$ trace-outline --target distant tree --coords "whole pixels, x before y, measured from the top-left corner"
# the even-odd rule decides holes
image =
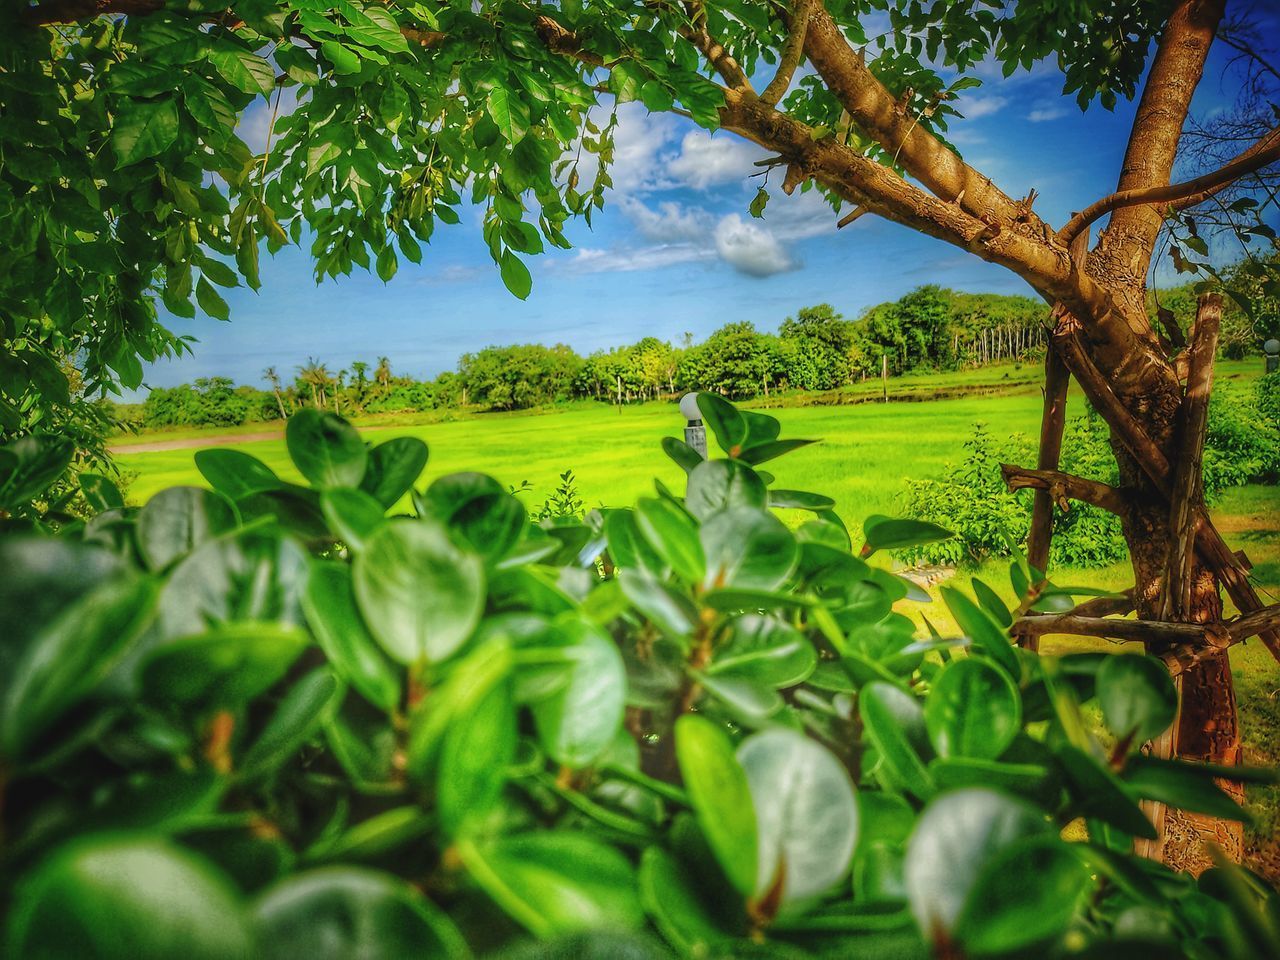
[[[273,365],[264,370],[264,377],[268,380],[279,411],[280,419],[287,419],[287,415],[282,397],[281,384],[277,370]]]
[[[831,390],[851,382],[855,374],[856,330],[854,323],[846,320],[827,303],[800,309],[795,316],[784,319],[779,329],[780,348],[785,358],[786,379],[790,387],[807,390]]]

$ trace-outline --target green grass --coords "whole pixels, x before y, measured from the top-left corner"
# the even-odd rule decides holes
[[[938,474],[948,461],[958,461],[975,422],[986,422],[994,435],[1037,433],[1041,406],[1039,369],[1011,367],[893,380],[894,394],[967,391],[965,396],[887,404],[855,402],[880,388],[876,383],[849,388],[843,397],[795,394],[747,405],[767,409],[782,422],[783,437],[818,438],[822,441],[769,464],[779,486],[821,492],[837,499],[837,509],[855,532],[869,513],[891,513],[905,480]],[[657,403],[621,408],[583,402],[549,411],[519,414],[434,414],[358,420],[372,442],[409,434],[426,440],[432,453],[423,481],[460,470],[481,470],[514,487],[528,479],[534,489],[524,497],[534,507],[553,490],[563,470],[573,469],[586,505],[625,505],[652,491],[655,477],[679,490],[681,473],[659,450],[661,437],[681,435],[683,424],[673,403]],[[1259,587],[1273,600],[1280,596],[1280,488],[1250,487],[1228,491],[1212,511],[1230,545],[1248,551]],[[1253,763],[1280,764],[1280,671],[1263,646],[1257,640],[1232,650],[1247,761]],[[202,484],[191,448],[119,455],[118,464],[128,474],[136,474],[127,491],[131,501],[141,503],[161,488],[177,484]],[[1280,788],[1250,788],[1249,805],[1258,825],[1249,833],[1256,866],[1280,876]],[[1132,586],[1132,574],[1124,563],[1096,571],[1054,571],[1058,579],[1115,589]],[[300,479],[289,463],[283,439],[226,443],[261,458],[285,478]],[[250,424],[240,430],[164,432],[122,439],[122,444],[269,431],[270,424]],[[1006,562],[992,562],[976,573],[1010,599]],[[1106,642],[1046,637],[1045,652],[1111,647]],[[1252,379],[1257,363],[1219,364],[1220,379]],[[951,627],[944,606],[934,602],[927,614],[942,630]],[[1069,414],[1084,409],[1078,394],[1071,394]],[[962,572],[953,582],[964,586],[975,573]]]

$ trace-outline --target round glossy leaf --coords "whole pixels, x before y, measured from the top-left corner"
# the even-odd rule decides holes
[[[508,768],[515,759],[517,729],[515,709],[508,684],[496,684],[467,710],[456,715],[445,732],[438,775],[437,806],[442,827],[452,836],[459,836],[476,824],[482,824],[500,799]]]
[[[1086,894],[1092,885],[1089,868],[1067,843],[1053,835],[1032,837],[1016,842],[1002,850],[987,863],[975,882],[956,925],[956,935],[966,949],[976,954],[1003,954],[1059,937],[1076,921]]]
[[[465,958],[471,956],[460,934],[448,917],[410,884],[389,874],[351,867],[331,867],[296,874],[268,889],[258,900],[253,910],[259,935],[261,960],[348,960],[353,957],[374,960]]]
[[[368,539],[385,521],[383,506],[371,496],[359,490],[348,488],[336,488],[323,491],[321,498],[322,511],[333,533],[354,551],[361,551]]]
[[[910,792],[920,799],[928,799],[936,789],[925,765],[930,750],[922,707],[917,699],[894,685],[881,681],[873,681],[864,686],[859,695],[859,711],[866,733],[878,752],[885,777],[894,788]]]
[[[707,568],[706,560],[695,521],[686,511],[666,498],[638,500],[634,515],[637,529],[647,544],[673,572],[685,580],[695,582],[702,579]]]
[[[1021,800],[984,788],[970,788],[941,795],[924,810],[908,843],[905,877],[909,902],[925,940],[934,940],[939,932],[951,934],[984,869],[1008,846],[1021,839],[1050,830],[1050,825],[1043,813]]]
[[[706,674],[712,677],[741,679],[773,687],[789,687],[804,681],[816,668],[817,656],[813,644],[791,625],[776,617],[757,614],[745,614],[730,621],[728,641],[716,649],[712,662],[704,669]]]
[[[704,584],[709,588],[732,587],[738,589],[770,591],[782,585],[795,567],[798,551],[794,535],[772,514],[762,510],[745,507],[734,507],[718,512],[702,525],[700,537],[706,560]]]
[[[422,499],[424,510],[446,527],[458,542],[491,560],[505,557],[524,535],[528,524],[527,513],[522,503],[508,492],[493,478],[481,473],[465,472],[440,477],[429,486]]]
[[[864,522],[864,555],[883,549],[899,549],[927,544],[951,538],[955,535],[950,531],[936,524],[926,521],[904,518],[891,518],[879,515],[871,515]]]
[[[49,726],[93,691],[114,669],[153,620],[157,594],[156,583],[150,578],[137,577],[106,582],[69,605],[62,615],[44,628],[15,660],[0,686],[0,754],[16,760]]]
[[[88,473],[82,473],[79,478],[81,491],[86,501],[97,514],[110,510],[118,510],[124,507],[124,500],[117,486],[108,478],[98,474]]]
[[[763,481],[750,467],[736,461],[718,460],[710,460],[699,463],[689,474],[685,505],[693,516],[703,521],[719,510],[737,506],[760,508],[764,506],[768,495]]]
[[[1018,690],[1004,671],[980,659],[967,658],[949,662],[933,681],[924,708],[925,724],[934,748],[941,757],[968,757],[995,760],[1011,745],[1021,726],[1021,706]]]
[[[1128,738],[1135,744],[1157,737],[1174,722],[1177,712],[1177,691],[1165,665],[1161,661],[1142,655],[1115,655],[1107,657],[1098,669],[1096,677],[1096,695],[1107,726],[1119,737]]]
[[[631,864],[617,849],[585,833],[547,831],[507,836],[481,846],[465,842],[458,845],[459,852],[473,879],[513,918],[539,937],[597,928],[638,929],[645,921],[637,893],[637,879]]]
[[[167,840],[146,836],[98,835],[71,842],[47,858],[18,889],[10,912],[7,955],[25,960],[63,960],[90,956],[99,960],[231,960],[256,956],[248,917],[229,880],[213,866]]]
[[[289,418],[286,428],[286,444],[291,458],[300,473],[315,487],[359,487],[365,475],[368,459],[368,450],[355,428],[338,415],[304,407]]]
[[[697,608],[685,594],[669,587],[661,581],[654,578],[642,569],[623,571],[618,577],[617,582],[626,600],[666,634],[674,638],[685,640],[692,634],[697,620]]]
[[[308,624],[334,670],[372,703],[389,713],[399,704],[402,683],[399,670],[387,658],[369,632],[356,606],[350,567],[339,563],[315,562],[311,565],[302,602]]]
[[[136,534],[140,552],[151,569],[160,570],[189,553],[197,546],[237,526],[237,516],[231,504],[219,494],[196,487],[170,487],[153,496],[139,513],[136,524]]]
[[[229,449],[199,450],[194,456],[195,466],[215,490],[234,500],[253,494],[282,487],[283,483],[269,467],[257,458],[240,451]]]
[[[370,537],[363,552],[356,557],[353,567],[355,592],[362,616],[374,637],[394,660],[408,664],[419,660],[442,661],[456,652],[475,628],[482,610],[485,592],[484,572],[479,558],[458,548],[438,523],[424,520],[387,522]]]
[[[146,691],[159,699],[227,706],[243,703],[273,686],[309,644],[309,636],[299,628],[273,622],[233,622],[222,623],[204,633],[168,642],[154,649],[142,665],[142,683]]]
[[[676,722],[674,733],[677,760],[700,828],[730,882],[744,897],[749,896],[756,890],[758,871],[756,815],[746,774],[734,753],[732,742],[722,728],[702,716],[686,714]]]
[[[858,810],[854,788],[844,767],[826,748],[797,731],[777,727],[748,737],[738,748],[738,759],[746,775],[757,822],[759,856],[754,893],[760,898],[781,882],[781,900],[784,904],[813,897],[826,891],[847,873],[858,836]]]
[[[616,644],[594,624],[573,620],[555,625],[547,642],[557,644],[565,659],[563,684],[552,694],[534,703],[532,709],[543,749],[556,762],[576,768],[586,766],[600,756],[613,740],[622,723],[627,693],[626,669]]]
[[[369,494],[385,508],[389,509],[412,487],[425,468],[429,454],[427,444],[416,437],[397,437],[372,447],[369,451],[366,473],[360,484],[360,489]]]
[[[705,693],[719,703],[734,721],[752,728],[760,727],[772,716],[784,708],[785,702],[773,687],[746,679],[724,676],[714,677],[699,673],[694,673]]]

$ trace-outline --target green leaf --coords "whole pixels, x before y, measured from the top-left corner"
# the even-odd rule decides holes
[[[701,392],[696,395],[698,407],[706,424],[712,431],[722,451],[730,457],[737,457],[746,441],[748,434],[747,422],[735,406],[715,394],[707,392]]]
[[[309,637],[297,627],[271,622],[231,621],[214,626],[204,633],[164,643],[153,650],[142,664],[142,685],[147,694],[161,700],[205,704],[215,707],[238,706],[272,687],[283,675],[309,644]]]
[[[369,454],[356,429],[338,415],[308,408],[296,412],[288,421],[286,428],[286,443],[290,456],[300,473],[315,487],[359,487],[365,475]]]
[[[492,562],[503,559],[526,534],[529,525],[526,511],[522,503],[491,477],[481,473],[466,472],[446,475],[433,482],[418,502],[423,516],[431,517],[445,525],[455,540]]]
[[[676,755],[684,782],[699,825],[717,859],[733,886],[746,898],[756,892],[759,866],[756,813],[746,772],[735,755],[732,743],[723,729],[700,715],[684,715],[677,720],[674,731]]]
[[[197,302],[202,310],[213,318],[225,321],[230,319],[230,309],[228,305],[212,284],[202,275],[197,282],[195,290]]]
[[[1177,691],[1165,665],[1154,658],[1141,655],[1114,655],[1107,658],[1098,669],[1096,679],[1096,694],[1106,724],[1117,736],[1128,740],[1136,747],[1145,741],[1158,736],[1172,725],[1177,715]]]
[[[687,638],[694,630],[697,619],[697,609],[689,599],[653,577],[642,568],[626,570],[618,576],[618,582],[625,597],[632,605],[667,635],[677,639]]]
[[[87,503],[97,514],[110,510],[123,508],[124,504],[123,496],[116,485],[109,479],[101,475],[92,473],[82,473],[79,477],[81,491]]]
[[[237,519],[233,506],[220,494],[197,487],[169,487],[152,497],[137,516],[136,531],[139,550],[151,570],[161,570],[188,554],[199,545],[236,527]]]
[[[153,101],[130,101],[117,117],[111,132],[111,142],[117,157],[117,169],[161,154],[173,144],[179,131],[179,117],[175,102],[171,97]]]
[[[739,506],[720,510],[703,524],[700,533],[701,547],[706,559],[706,572],[702,582],[709,589],[728,587],[741,590],[772,591],[784,584],[795,568],[799,552],[794,536],[775,515],[759,509]]]
[[[440,662],[457,652],[479,621],[485,594],[484,570],[479,558],[456,547],[444,529],[432,520],[406,521],[387,522],[371,536],[353,564],[354,590],[364,619],[374,637],[392,658],[407,665],[422,660]]]
[[[110,580],[73,602],[32,637],[0,682],[3,695],[0,701],[0,754],[15,760],[52,724],[91,693],[122,660],[154,619],[158,590],[154,581],[146,577]]]
[[[209,52],[209,60],[221,76],[235,88],[246,93],[268,95],[275,89],[275,75],[269,63],[262,58],[245,49],[227,45],[216,47]]]
[[[924,708],[925,724],[935,750],[941,757],[970,757],[993,760],[999,757],[1011,743],[1021,729],[1021,706],[1018,690],[1005,672],[979,659],[966,658],[948,663],[933,680]]]
[[[1193,770],[1191,764],[1137,756],[1127,765],[1123,775],[1123,781],[1131,794],[1139,798],[1155,800],[1177,808],[1226,820],[1250,821],[1249,815],[1232,797],[1216,785],[1213,780]]]
[[[868,556],[879,550],[909,548],[948,539],[954,536],[952,532],[932,522],[902,518],[891,518],[879,515],[871,515],[864,522],[864,546],[861,555]]]
[[[437,791],[437,805],[442,827],[451,836],[458,837],[482,827],[498,803],[507,778],[507,768],[514,762],[516,750],[516,715],[508,684],[496,684],[468,710],[454,718],[446,732],[442,746]]]
[[[482,845],[464,841],[457,846],[458,853],[473,879],[505,912],[539,938],[547,938],[557,934],[600,928],[637,929],[645,922],[637,894],[636,874],[624,855],[602,841],[583,832],[545,831],[503,837]]]
[[[391,508],[408,492],[425,468],[429,453],[427,444],[418,438],[410,437],[397,437],[372,447],[369,451],[366,473],[360,484],[360,489],[371,495],[386,508]]]
[[[664,437],[661,442],[664,452],[679,466],[688,474],[700,464],[704,462],[704,458],[686,442],[672,437]]]
[[[1016,681],[1021,675],[1020,664],[1007,634],[993,617],[957,588],[944,586],[940,592],[945,603],[955,619],[962,633],[970,639],[974,650],[985,655],[998,664]]]
[[[813,644],[795,628],[777,617],[758,614],[744,614],[728,622],[728,638],[716,648],[712,661],[704,670],[708,676],[740,679],[771,687],[790,687],[805,681],[817,666],[817,656]]]
[[[701,462],[689,472],[685,508],[697,519],[704,522],[717,511],[731,507],[741,507],[764,508],[768,495],[765,485],[756,472],[749,467],[736,461],[710,460]]]
[[[531,292],[532,282],[529,270],[520,258],[509,251],[505,251],[502,255],[499,262],[501,278],[504,284],[513,295],[522,300],[527,299]]]
[[[858,837],[858,810],[854,788],[844,767],[826,748],[793,729],[775,728],[747,737],[736,752],[747,779],[756,818],[758,839],[758,863],[754,893],[758,899],[770,894],[780,883],[782,904],[801,901],[823,894],[847,874]]]
[[[351,48],[333,40],[325,40],[320,45],[320,53],[331,63],[334,73],[348,75],[360,72],[362,65],[361,57]]]
[[[229,449],[209,449],[197,451],[193,458],[197,469],[215,490],[234,500],[259,492],[281,488],[285,485],[266,464],[249,454]]]
[[[265,890],[253,907],[261,960],[346,960],[350,958],[437,957],[452,960],[469,960],[470,952],[453,922],[414,886],[390,874],[348,866],[336,866],[297,873]]]
[[[326,562],[312,562],[302,603],[309,626],[334,670],[373,704],[390,713],[398,707],[401,691],[401,679],[398,671],[382,652],[370,634],[356,606],[350,567],[345,564]]]
[[[762,218],[769,198],[769,193],[764,187],[760,187],[749,205],[749,213],[754,218]]]
[[[242,779],[252,779],[274,771],[286,762],[314,736],[328,716],[340,706],[344,690],[332,672],[322,666],[293,683],[260,733],[241,759],[238,772]]]
[[[377,500],[360,490],[341,487],[323,491],[320,498],[322,511],[332,530],[354,551],[358,552],[363,549],[367,541],[386,521],[384,508]]]
[[[545,646],[563,655],[564,665],[557,690],[533,703],[532,709],[542,747],[555,762],[574,768],[581,768],[597,760],[613,741],[622,724],[627,694],[626,668],[616,644],[598,627],[581,619],[559,622]]]
[[[905,872],[907,897],[922,934],[928,940],[954,932],[966,903],[972,898],[986,867],[995,861],[1002,851],[1021,839],[1045,833],[1051,828],[1046,816],[1025,802],[988,789],[972,788],[943,794],[929,804],[918,821],[908,845]],[[1024,884],[1029,877],[1020,875]]]
[[[702,904],[698,880],[673,857],[658,846],[649,846],[643,853],[640,866],[639,891],[644,908],[663,937],[684,956],[709,956],[711,945],[730,938]]]
[[[398,269],[398,262],[392,242],[388,241],[378,252],[375,265],[377,274],[384,283],[390,281],[395,275]]]
[[[866,731],[879,755],[881,763],[892,786],[909,792],[925,801],[935,793],[935,786],[925,764],[928,743],[923,711],[917,699],[892,684],[877,680],[866,684],[861,690],[858,700],[859,712]]]
[[[1029,837],[1015,842],[1001,850],[985,864],[970,893],[956,922],[956,934],[967,950],[977,954],[1007,954],[1017,949],[1056,939],[1075,923],[1084,907],[1086,894],[1093,885],[1088,868],[1065,841],[1052,835]]]
[[[528,131],[529,123],[529,115],[527,106],[517,98],[513,97],[506,87],[496,84],[490,91],[486,100],[489,116],[505,140],[513,145],[522,140]],[[520,294],[506,279],[504,266],[504,281],[513,292],[522,299],[527,295],[527,286],[524,294]]]
[[[61,846],[19,885],[9,912],[7,956],[28,958],[91,957],[105,960],[246,960],[257,955],[247,914],[231,881],[211,864],[166,839],[141,835],[90,835]]]
[[[683,509],[665,498],[638,500],[634,514],[636,527],[650,548],[679,576],[688,582],[698,582],[704,577],[706,570],[706,559],[695,522]]]
[[[837,503],[831,498],[823,495],[803,491],[771,488],[768,492],[768,506],[775,508],[781,508],[800,509],[812,511],[824,511],[833,509]]]

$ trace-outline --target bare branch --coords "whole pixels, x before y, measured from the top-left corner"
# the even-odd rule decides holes
[[[1039,471],[1056,471],[1059,464],[1065,425],[1066,405],[1070,375],[1056,351],[1049,349],[1046,353],[1046,366],[1042,420],[1037,463]],[[1028,562],[1042,572],[1047,570],[1051,541],[1053,496],[1048,488],[1036,487],[1030,531],[1028,537]],[[1005,479],[1008,486],[1010,478],[1006,471]]]
[[[1128,511],[1128,505],[1124,496],[1119,490],[1106,484],[1054,470],[1032,470],[1009,464],[1001,464],[1001,471],[1008,490],[1029,489],[1047,492],[1050,499],[1066,513],[1070,508],[1069,500],[1073,499],[1093,505],[1117,515],[1125,515]]]
[[[783,47],[778,68],[773,79],[769,82],[760,96],[761,101],[770,106],[775,106],[786,92],[792,81],[795,72],[804,55],[804,43],[813,5],[816,0],[795,0],[787,38]]]
[[[1067,245],[1082,230],[1108,213],[1118,209],[1143,204],[1165,204],[1181,209],[1199,204],[1247,174],[1261,169],[1280,159],[1280,127],[1276,127],[1229,163],[1217,170],[1178,184],[1121,190],[1102,198],[1071,218],[1058,234],[1058,241]]]
[[[707,28],[705,8],[700,0],[693,0],[684,4],[689,20],[689,26],[681,28],[680,32],[682,36],[700,50],[708,62],[713,66],[730,88],[740,92],[755,92],[745,72],[719,41],[711,36]]]
[[[1170,521],[1170,547],[1161,606],[1162,617],[1166,619],[1183,619],[1191,607],[1196,526],[1192,510],[1202,497],[1204,444],[1223,300],[1216,294],[1206,294],[1200,298],[1189,357],[1188,383],[1182,409],[1180,447],[1174,460],[1175,472],[1172,485]]]

